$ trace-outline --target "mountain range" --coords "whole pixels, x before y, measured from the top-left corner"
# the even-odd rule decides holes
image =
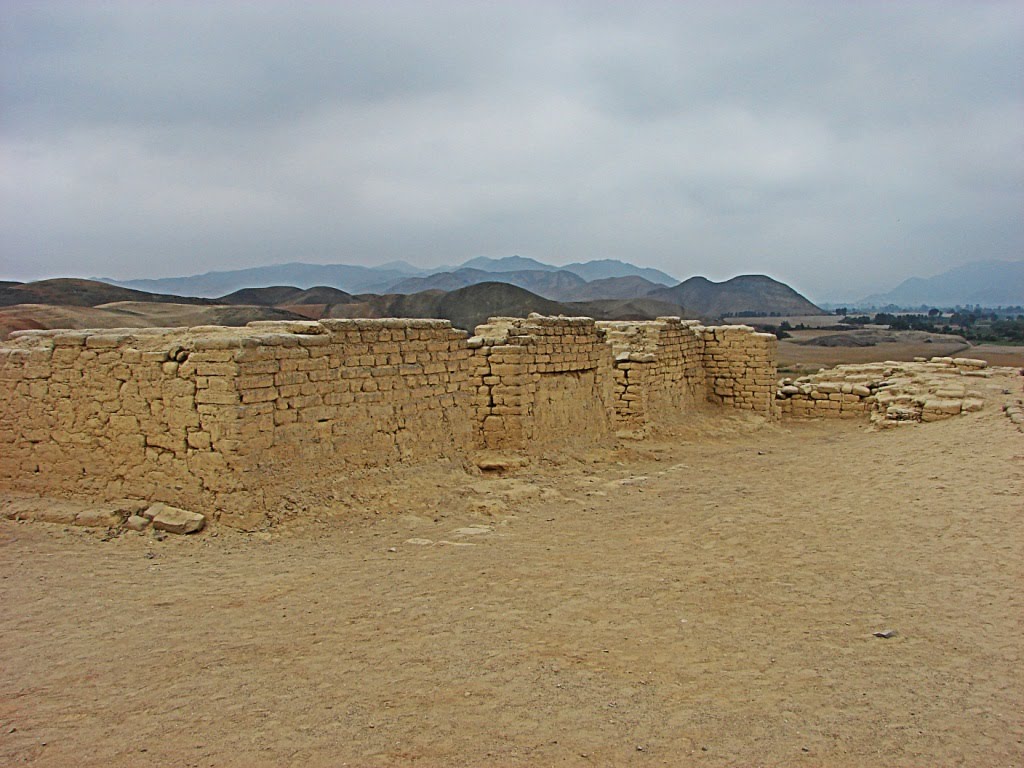
[[[472,267],[463,267],[421,278],[404,278],[407,292],[353,293],[326,284],[309,287],[286,285],[245,287],[217,297],[201,297],[147,292],[96,281],[66,278],[26,283],[0,283],[0,338],[13,330],[38,328],[137,327],[144,326],[241,325],[256,319],[310,319],[335,318],[426,317],[449,319],[456,327],[471,330],[492,316],[522,316],[531,312],[592,317],[601,320],[647,320],[669,315],[708,320],[736,314],[818,314],[822,311],[788,286],[762,275],[740,276],[718,284],[699,276],[670,287],[635,274],[599,278],[589,281],[575,273],[555,268],[489,272]],[[587,274],[598,275],[625,271],[623,263],[605,263]],[[512,282],[526,283],[560,298],[545,296]],[[504,266],[531,267],[535,264],[509,263]]]
[[[929,278],[912,277],[904,281],[891,291],[866,297],[857,303],[857,307],[884,307],[890,305],[906,308],[914,308],[923,306],[944,308],[979,304],[986,307],[1024,305],[1024,260],[1016,261],[983,261],[966,264]]]
[[[310,264],[301,262],[168,278],[129,280],[94,278],[99,281],[147,292],[211,298],[222,296],[241,289],[286,285],[307,288],[318,286],[334,287],[350,293],[409,293],[436,288],[451,290],[481,282],[498,281],[517,285],[555,300],[569,300],[574,289],[589,281],[638,276],[656,285],[675,285],[678,280],[659,270],[610,259],[572,263],[561,268],[519,255],[501,258],[477,257],[457,266],[444,266],[424,270],[400,261],[375,267],[341,264]],[[559,273],[557,277],[546,273]]]

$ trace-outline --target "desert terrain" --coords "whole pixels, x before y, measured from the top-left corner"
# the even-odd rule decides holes
[[[881,362],[889,360],[900,361],[911,361],[915,359],[948,356],[962,356],[984,360],[994,366],[1024,367],[1024,346],[1004,344],[971,344],[960,337],[909,331],[878,331],[879,335],[892,337],[893,341],[886,341],[865,346],[820,346],[813,343],[818,338],[832,336],[849,336],[864,332],[858,331],[837,332],[819,328],[790,331],[790,338],[782,339],[779,344],[778,365],[780,371],[795,373],[813,372],[823,367],[828,368],[843,364]]]
[[[938,422],[875,432],[861,421],[766,421],[708,408],[684,427],[599,450],[555,453],[500,474],[483,473],[470,464],[399,468],[354,479],[346,496],[270,533],[242,534],[218,527],[184,538],[0,520],[0,764],[51,766],[452,766],[789,765],[1012,766],[1024,763],[1024,515],[1024,435],[999,410],[1020,393],[1022,378],[1008,374],[988,380],[985,410]]]

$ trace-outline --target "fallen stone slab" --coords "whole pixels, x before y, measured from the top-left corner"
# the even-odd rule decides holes
[[[142,531],[150,525],[150,519],[140,515],[136,515],[132,514],[125,522],[125,527],[133,531]]]
[[[988,362],[980,359],[964,358],[954,358],[953,363],[958,367],[980,369],[988,368]]]
[[[487,472],[502,472],[511,469],[525,467],[529,462],[525,457],[508,455],[494,454],[478,456],[475,463],[480,470]]]
[[[205,515],[170,506],[163,503],[157,503],[152,505],[145,511],[144,516],[150,518],[153,529],[178,534],[186,534],[200,531],[205,526]]]
[[[91,528],[116,528],[121,526],[125,519],[148,503],[128,499],[96,503],[46,497],[6,498],[2,503],[3,515],[9,519],[26,520],[56,524],[77,526]]]
[[[50,499],[39,497],[5,499],[3,505],[3,516],[12,520],[27,520],[68,525],[73,525],[77,516],[83,509],[82,505],[64,500]]]

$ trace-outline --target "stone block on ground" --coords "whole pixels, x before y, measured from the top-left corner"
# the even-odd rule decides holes
[[[160,503],[156,503],[150,506],[145,513],[145,517],[150,518],[154,529],[177,534],[186,534],[200,531],[205,526],[205,516],[201,514]]]
[[[125,527],[134,531],[142,531],[151,524],[149,519],[143,516],[133,514],[125,521]]]

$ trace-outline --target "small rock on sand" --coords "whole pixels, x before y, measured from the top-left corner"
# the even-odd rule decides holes
[[[178,534],[186,534],[199,531],[205,526],[205,515],[174,507],[161,503],[151,505],[146,511],[145,517],[151,517],[153,529]]]

